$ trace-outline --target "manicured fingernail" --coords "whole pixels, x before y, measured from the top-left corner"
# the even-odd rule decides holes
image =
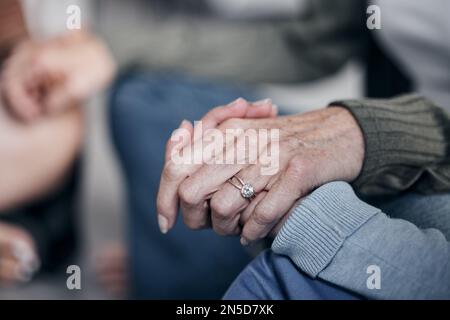
[[[158,215],[158,222],[160,230],[162,234],[166,234],[168,231],[168,219],[161,215]]]
[[[241,245],[246,246],[250,243],[249,242],[246,238],[242,237],[241,237],[240,241]]]
[[[179,127],[180,128],[184,128],[190,124],[190,123],[189,121],[184,119],[181,123]]]
[[[228,105],[230,107],[235,107],[240,106],[238,107],[244,106],[244,103],[242,103],[247,101],[241,97],[237,99]]]
[[[265,100],[260,100],[253,103],[253,105],[258,106],[260,106],[268,104],[272,104],[272,100],[270,99],[263,99]]]

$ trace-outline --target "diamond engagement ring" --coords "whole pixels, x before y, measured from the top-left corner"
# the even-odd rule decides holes
[[[231,184],[239,190],[240,190],[241,196],[246,199],[250,199],[254,198],[256,194],[255,191],[254,187],[250,184],[245,182],[240,178],[236,175],[231,178],[227,181]],[[238,180],[239,184],[235,182]]]

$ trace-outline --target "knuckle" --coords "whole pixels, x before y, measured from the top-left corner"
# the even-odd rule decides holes
[[[185,182],[180,185],[178,193],[179,195],[180,200],[184,203],[189,206],[193,206],[197,204],[198,201],[196,193],[193,187],[188,183]]]
[[[222,236],[226,236],[233,235],[233,233],[231,229],[226,227],[221,224],[219,224],[215,223],[214,225],[213,223],[213,229],[218,235]]]
[[[222,227],[216,224],[213,224],[213,228],[214,232],[220,236],[224,236],[224,231]]]
[[[267,225],[271,223],[274,219],[270,211],[262,207],[258,207],[255,209],[254,216],[254,221],[259,225]]]
[[[187,215],[183,215],[183,220],[185,224],[189,229],[194,230],[200,230],[205,228],[206,226],[206,222],[199,219],[193,219],[191,216]]]
[[[232,205],[230,201],[226,201],[226,199],[227,198],[223,197],[216,196],[211,199],[210,204],[212,212],[213,215],[218,219],[223,220],[228,218],[232,212],[231,213],[232,207]]]
[[[163,171],[163,175],[166,180],[171,181],[179,179],[182,175],[182,170],[181,166],[176,164],[172,161],[169,161],[166,165]]]
[[[251,242],[256,241],[259,239],[258,235],[257,235],[255,230],[252,229],[254,228],[249,228],[247,225],[243,228],[241,236],[242,237]]]

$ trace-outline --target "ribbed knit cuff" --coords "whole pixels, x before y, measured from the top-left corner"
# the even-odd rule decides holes
[[[380,210],[365,203],[358,198],[349,184],[342,182],[331,182],[319,188],[301,202],[295,209],[278,234],[272,245],[272,250],[276,253],[289,256],[298,267],[312,277],[316,277],[331,261],[347,237],[351,235],[363,224],[380,211]]]
[[[446,135],[446,127],[443,120],[449,117],[444,111],[418,95],[413,94],[386,100],[377,100],[373,99],[336,101],[329,105],[346,107],[356,118],[363,132],[365,139],[365,159],[361,174],[353,184],[359,192],[370,195],[395,193],[405,187],[405,180],[411,181],[419,174],[418,170],[432,163],[437,163],[445,157],[447,148]],[[391,180],[385,178],[389,175]]]

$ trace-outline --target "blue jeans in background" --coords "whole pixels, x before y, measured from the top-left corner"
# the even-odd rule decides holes
[[[273,253],[271,250],[266,250],[250,263],[242,272],[233,283],[224,296],[224,300],[350,300],[361,299],[361,297],[319,279],[312,279],[298,269],[292,261],[287,257]]]
[[[236,300],[243,299],[275,299],[279,300],[290,299],[298,300],[347,299],[357,299],[364,298],[339,288],[320,279],[313,279],[297,268],[295,264],[287,257],[275,254],[270,249],[260,255],[249,264],[233,283],[225,295],[224,299]],[[390,199],[366,199],[370,203],[379,208],[393,218],[406,220],[423,229],[434,228],[440,230],[446,238],[450,240],[450,195],[446,194],[432,195],[422,195],[410,193]]]

